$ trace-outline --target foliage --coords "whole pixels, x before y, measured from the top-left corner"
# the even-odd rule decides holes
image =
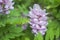
[[[7,14],[0,14],[0,40],[58,40],[58,39],[60,36],[60,30],[59,32],[60,28],[60,0],[14,0],[15,4],[14,7],[16,8],[13,10],[11,10],[10,14],[6,15]],[[47,31],[45,35],[43,37],[39,32],[38,35],[34,36],[34,35],[31,31],[31,30],[29,23],[26,30],[24,30],[22,29],[22,25],[29,22],[29,19],[27,17],[23,17],[22,14],[22,13],[26,15],[28,14],[29,8],[30,6],[34,6],[32,5],[36,3],[39,4],[43,10],[45,8],[49,14],[47,15],[48,17],[48,22]]]

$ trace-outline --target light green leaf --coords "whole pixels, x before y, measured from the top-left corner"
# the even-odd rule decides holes
[[[34,40],[43,40],[43,36],[39,33],[35,36]]]

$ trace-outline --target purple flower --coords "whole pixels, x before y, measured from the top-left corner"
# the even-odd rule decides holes
[[[14,9],[13,4],[15,3],[11,1],[14,1],[12,0],[0,0],[0,13],[10,14],[9,13],[11,12],[8,10],[13,9]]]
[[[23,30],[26,30],[27,28],[27,24],[23,24],[22,27]]]
[[[28,15],[30,18],[30,22],[29,22],[31,26],[30,27],[32,28],[32,32],[35,34],[38,34],[39,31],[42,35],[44,35],[47,29],[46,27],[48,23],[47,20],[48,19],[46,15],[47,15],[45,8],[43,11],[38,4],[34,4],[33,8],[30,7],[30,10]]]

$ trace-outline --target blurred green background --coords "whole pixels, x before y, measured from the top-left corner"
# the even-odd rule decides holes
[[[14,6],[15,7],[13,11],[12,9],[9,15],[0,15],[0,40],[60,40],[59,37],[60,39],[60,0],[14,0],[15,3]],[[42,9],[46,9],[46,12],[50,14],[46,15],[48,16],[48,22],[47,31],[45,35],[43,37],[40,33],[36,36],[35,37],[33,33],[32,35],[31,28],[29,27],[30,25],[29,24],[27,25],[27,29],[25,30],[22,29],[22,25],[26,23],[28,23],[29,20],[27,17],[23,17],[22,14],[22,13],[27,14],[28,14],[29,10],[29,7],[31,7],[35,4],[39,4],[40,5]]]

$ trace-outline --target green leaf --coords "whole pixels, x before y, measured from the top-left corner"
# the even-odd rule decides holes
[[[23,31],[22,27],[21,27],[12,26],[7,29],[11,32],[13,32],[18,33]]]
[[[49,28],[51,29],[48,29],[45,37],[45,40],[50,40],[48,39],[53,40],[54,38],[54,33],[53,29]]]
[[[59,29],[58,27],[55,33],[57,39],[60,35],[59,33],[60,33]]]
[[[43,40],[43,36],[39,33],[35,36],[34,40]]]
[[[25,40],[31,40],[27,37],[25,37]]]

